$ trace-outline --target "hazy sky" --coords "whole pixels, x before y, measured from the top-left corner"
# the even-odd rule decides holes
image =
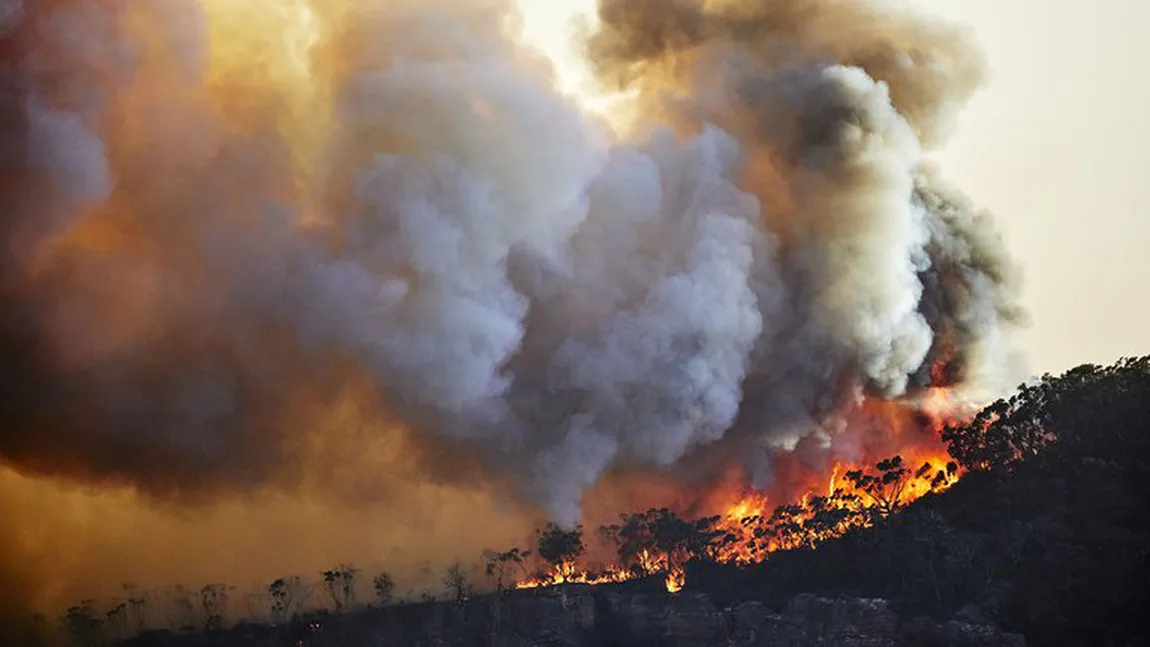
[[[1141,0],[1100,0],[1088,4],[1071,0],[910,0],[912,5],[973,27],[984,48],[993,73],[989,84],[964,113],[956,135],[940,159],[950,178],[996,214],[999,225],[1025,272],[1025,300],[1033,324],[1017,338],[1034,372],[1058,371],[1083,362],[1108,363],[1122,355],[1150,353],[1146,335],[1150,328],[1150,258],[1143,249],[1150,243],[1150,226],[1143,216],[1150,199],[1150,92],[1142,78],[1150,58],[1150,43],[1139,39],[1150,16],[1150,6]],[[594,6],[594,0],[519,0],[534,38],[557,50],[569,17]]]

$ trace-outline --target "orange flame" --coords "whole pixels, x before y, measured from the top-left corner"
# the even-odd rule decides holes
[[[610,566],[602,572],[596,573],[585,570],[578,570],[574,563],[564,563],[553,568],[547,573],[541,576],[518,582],[514,587],[518,589],[526,589],[569,584],[580,584],[593,585],[622,582],[634,579],[631,574],[614,566]]]
[[[964,475],[964,471],[951,461],[939,436],[947,421],[962,417],[961,408],[947,388],[938,387],[927,390],[911,408],[904,402],[865,400],[859,409],[871,426],[880,429],[876,434],[860,437],[861,457],[856,461],[835,461],[822,477],[806,468],[796,468],[787,474],[794,495],[782,499],[783,505],[777,505],[765,491],[744,487],[716,500],[719,519],[715,527],[722,538],[707,549],[709,557],[720,563],[747,565],[762,562],[776,551],[810,547],[868,525],[926,495],[945,491]],[[630,570],[611,563],[600,572],[580,571],[572,563],[555,566],[546,575],[517,583],[520,589],[563,584],[600,584],[632,580],[641,575],[664,574],[666,591],[676,593],[686,585],[685,558],[644,551],[637,556],[637,568]],[[898,462],[882,460],[897,455]]]

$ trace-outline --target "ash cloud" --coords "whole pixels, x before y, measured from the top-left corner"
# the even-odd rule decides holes
[[[0,71],[5,259],[0,269],[4,366],[0,458],[24,472],[132,485],[168,501],[316,481],[326,454],[353,455],[359,434],[338,441],[323,437],[332,403],[354,391],[370,421],[403,431],[411,479],[503,479],[564,524],[579,519],[581,494],[614,469],[640,468],[698,477],[740,462],[753,474],[769,475],[771,454],[827,430],[835,411],[862,394],[898,399],[934,382],[993,389],[1011,326],[1021,322],[1015,271],[989,220],[927,168],[924,155],[944,142],[952,117],[978,86],[983,63],[964,32],[914,16],[883,14],[863,3],[786,1],[770,3],[604,0],[587,51],[602,81],[639,92],[641,126],[611,140],[554,88],[546,66],[507,35],[508,2],[315,1],[308,29],[242,30],[246,17],[229,3],[146,0],[116,7],[57,0],[28,6],[2,24],[0,47],[14,64]]]

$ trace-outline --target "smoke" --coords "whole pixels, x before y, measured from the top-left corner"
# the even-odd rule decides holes
[[[558,522],[575,523],[584,493],[618,470],[656,470],[688,478],[714,478],[735,465],[765,479],[775,456],[806,439],[834,437],[835,413],[864,395],[898,399],[930,385],[994,392],[1008,372],[1008,329],[1020,322],[1016,272],[989,219],[936,177],[926,161],[980,82],[983,61],[963,30],[856,2],[733,2],[604,0],[586,49],[601,81],[636,93],[641,119],[632,130],[612,136],[555,88],[547,63],[517,42],[508,1],[283,0],[258,5],[217,0],[149,0],[108,4],[55,0],[0,9],[0,99],[0,205],[2,209],[0,458],[18,472],[134,489],[161,505],[211,502],[235,493],[320,492],[359,502],[402,499],[421,483],[482,489],[542,506]]]
[[[608,87],[635,92],[640,112],[684,132],[718,127],[738,139],[744,160],[737,184],[762,202],[756,224],[775,237],[773,263],[782,283],[752,283],[766,325],[752,353],[737,423],[725,433],[724,443],[687,459],[708,471],[741,460],[760,483],[769,479],[779,452],[814,443],[839,454],[853,453],[845,420],[860,395],[900,398],[928,386],[950,386],[975,399],[993,397],[1017,378],[1019,363],[1008,347],[1007,333],[1026,319],[1017,303],[1020,276],[988,217],[939,178],[928,155],[945,143],[959,111],[981,84],[985,62],[967,30],[877,3],[798,0],[780,2],[603,0],[587,50],[594,69]]]
[[[275,578],[297,575],[316,583],[320,571],[350,561],[363,570],[361,597],[370,602],[370,580],[384,570],[395,579],[397,597],[426,589],[439,593],[443,564],[458,560],[471,565],[486,547],[518,545],[530,534],[530,521],[513,510],[493,507],[487,487],[465,491],[416,482],[393,491],[386,501],[352,502],[311,494],[302,496],[277,493],[221,500],[210,509],[157,507],[129,488],[86,488],[70,483],[30,478],[2,469],[0,505],[5,511],[0,560],[4,606],[0,608],[0,630],[7,630],[6,619],[20,620],[21,611],[39,611],[51,618],[84,599],[99,599],[98,611],[107,609],[109,599],[127,597],[123,585],[130,583],[146,594],[164,591],[179,583],[196,591],[206,583],[224,582],[235,586],[231,620],[247,614],[245,599],[252,590],[264,590]],[[151,626],[167,626],[169,609],[157,598],[151,602],[148,621]],[[325,596],[322,590],[314,592],[312,602],[322,603]]]

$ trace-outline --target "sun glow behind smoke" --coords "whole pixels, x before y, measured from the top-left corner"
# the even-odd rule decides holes
[[[597,24],[595,13],[597,0],[518,0],[518,7],[522,20],[521,38],[524,44],[537,50],[549,59],[554,67],[557,89],[574,100],[587,112],[604,120],[617,131],[625,131],[629,125],[628,101],[633,95],[627,92],[609,92],[597,87],[587,62],[580,51],[579,34],[583,27],[593,30]]]
[[[319,47],[325,38],[324,16],[337,16],[350,0],[253,0],[244,3],[231,0],[199,0],[206,14],[209,46],[208,82],[216,87],[220,101],[241,102],[245,99],[225,87],[240,78],[244,83],[264,83],[291,107],[279,113],[290,115],[293,121],[279,126],[291,143],[301,186],[307,186],[307,168],[321,159],[321,140],[331,117],[332,100],[328,80],[316,72],[324,66],[325,52]],[[596,0],[516,0],[519,13],[507,26],[509,37],[545,57],[554,71],[554,87],[590,116],[601,120],[616,132],[624,132],[630,125],[629,99],[635,96],[630,92],[610,92],[598,86],[581,51],[580,34],[596,27]]]
[[[214,58],[217,62],[258,60],[269,63],[284,62],[296,73],[305,78],[311,76],[311,53],[321,36],[319,20],[311,0],[254,0],[238,3],[227,0],[200,0],[208,17]]]
[[[206,20],[207,48],[206,84],[221,113],[242,114],[245,103],[251,103],[249,110],[256,121],[269,110],[257,104],[268,100],[278,102],[280,108],[272,110],[276,120],[275,127],[291,147],[295,188],[303,194],[312,185],[321,165],[323,140],[330,124],[333,101],[329,86],[315,70],[322,62],[316,51],[324,36],[320,10],[332,10],[341,0],[252,0],[244,2],[229,0],[200,0]],[[305,206],[310,196],[301,195],[296,198],[302,203],[301,221],[308,222],[313,215]],[[259,90],[254,99],[248,94],[253,88]]]

